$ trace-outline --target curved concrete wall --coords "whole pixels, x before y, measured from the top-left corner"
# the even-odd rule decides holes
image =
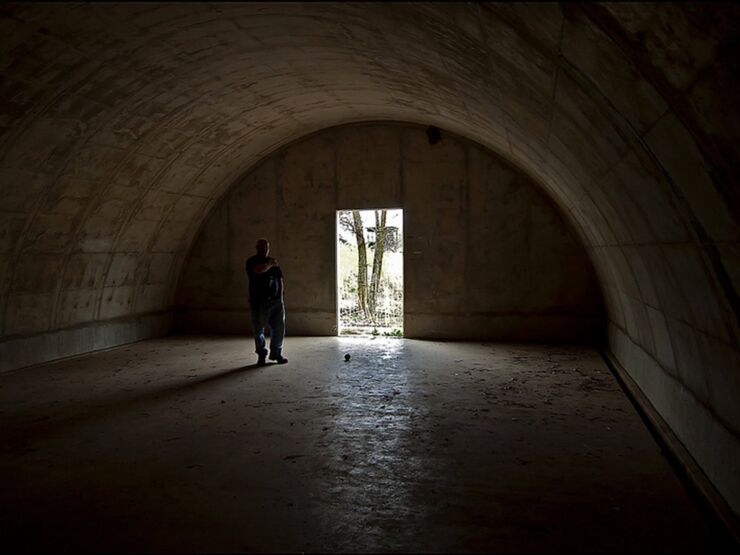
[[[244,261],[255,252],[256,237],[267,236],[285,274],[289,333],[296,335],[335,335],[337,331],[335,233],[337,209],[404,208],[404,330],[407,337],[422,338],[597,342],[605,336],[601,294],[585,249],[550,199],[531,180],[486,149],[442,131],[441,141],[430,145],[424,127],[395,125],[365,124],[329,129],[297,142],[272,155],[230,189],[214,209],[200,233],[187,260],[176,298],[178,329],[190,332],[250,333],[250,322]]]
[[[130,340],[166,329],[177,275],[194,234],[221,194],[254,164],[281,145],[319,129],[352,121],[393,120],[436,125],[482,144],[523,169],[554,197],[587,245],[604,293],[609,317],[609,346],[736,511],[740,510],[740,367],[738,353],[738,129],[738,5],[669,3],[587,4],[215,4],[17,4],[0,7],[0,192],[2,196],[0,241],[1,357],[3,369]]]

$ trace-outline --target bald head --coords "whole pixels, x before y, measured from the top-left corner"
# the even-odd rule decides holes
[[[256,248],[257,252],[260,256],[268,256],[270,249],[270,244],[268,240],[264,238],[259,238],[256,244]]]

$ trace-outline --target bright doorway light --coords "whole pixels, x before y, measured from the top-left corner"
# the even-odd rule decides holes
[[[343,210],[337,212],[337,285],[338,335],[366,335],[403,336],[403,211],[399,209],[380,209],[376,210]]]

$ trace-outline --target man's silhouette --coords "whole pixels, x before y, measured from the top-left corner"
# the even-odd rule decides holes
[[[285,330],[285,312],[283,299],[284,281],[282,272],[276,259],[268,257],[271,245],[267,239],[261,238],[256,243],[257,255],[250,257],[246,262],[246,271],[249,278],[249,298],[252,324],[255,340],[256,352],[258,356],[258,365],[265,365],[268,352],[266,348],[264,330],[265,326],[269,324],[271,331],[269,358],[281,364],[288,363],[287,359],[282,356],[282,346]]]

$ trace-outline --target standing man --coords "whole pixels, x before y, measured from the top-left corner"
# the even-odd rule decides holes
[[[289,361],[282,356],[282,346],[285,330],[285,313],[283,300],[284,284],[283,275],[276,259],[268,257],[271,245],[267,239],[261,238],[256,243],[257,255],[250,257],[246,262],[246,270],[249,280],[249,296],[252,324],[259,366],[265,365],[268,352],[265,346],[264,327],[269,324],[271,332],[269,359],[275,361],[279,364],[284,364]]]

